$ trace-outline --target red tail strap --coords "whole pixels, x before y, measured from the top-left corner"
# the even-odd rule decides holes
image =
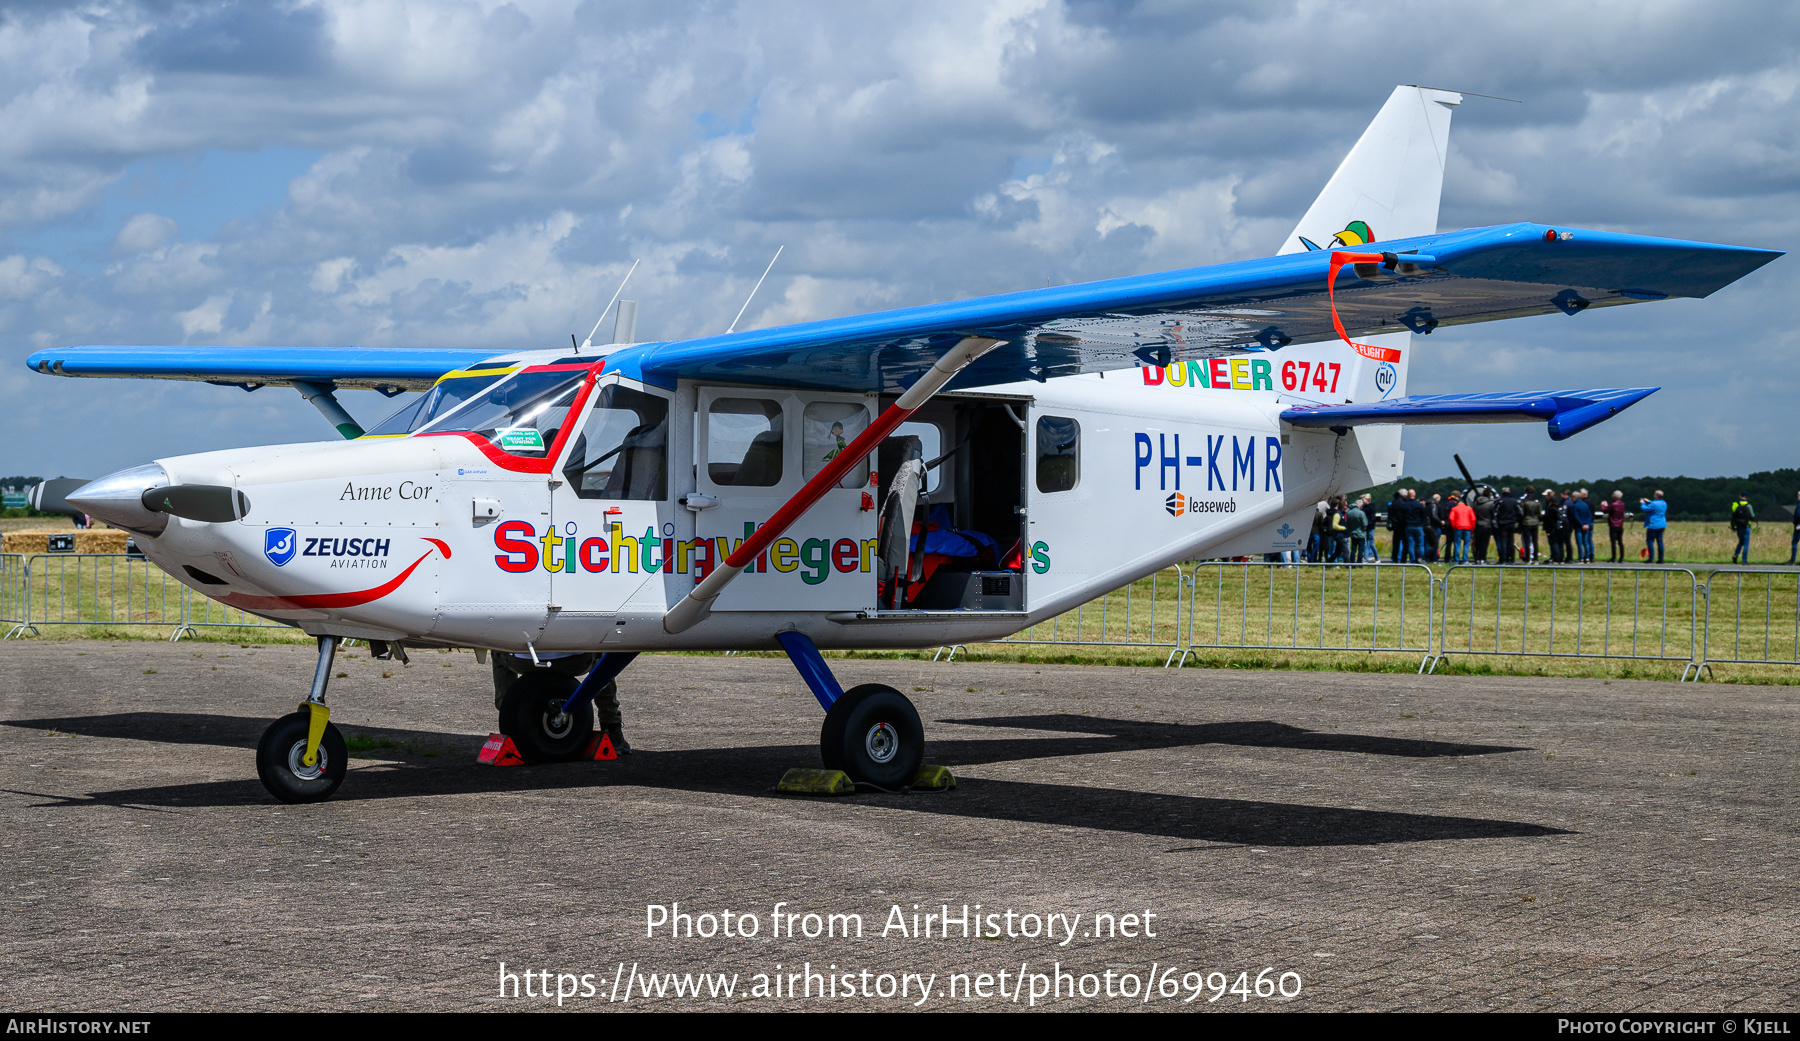
[[[1343,250],[1331,250],[1329,256],[1328,293],[1333,324],[1340,338],[1359,355],[1379,361],[1398,362],[1401,358],[1401,351],[1353,341],[1348,337],[1335,305],[1335,282],[1344,264],[1381,263],[1385,260],[1383,253],[1352,252]]]

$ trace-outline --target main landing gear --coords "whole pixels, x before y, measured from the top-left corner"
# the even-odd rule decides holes
[[[609,735],[613,737],[615,750],[628,754],[619,722],[615,679],[637,656],[635,651],[602,653],[579,682],[574,675],[549,669],[524,671],[505,690],[498,702],[500,733],[512,739],[522,758],[530,764],[581,759],[595,728],[595,698],[605,696],[611,716]]]
[[[795,630],[777,634],[778,640],[826,712],[820,739],[821,756],[826,769],[843,771],[854,783],[895,791],[913,785],[923,763],[924,743],[921,719],[909,699],[894,688],[879,684],[865,684],[843,691],[810,638]]]
[[[329,722],[329,710],[323,701],[339,641],[335,636],[319,637],[318,661],[309,695],[296,712],[276,720],[264,733],[258,744],[256,759],[259,777],[270,794],[285,803],[312,803],[328,799],[342,783],[347,769],[347,747],[341,732]]]
[[[828,708],[819,740],[824,767],[842,771],[855,782],[892,790],[910,786],[924,760],[922,720],[909,700],[894,688],[878,684],[862,684],[846,692]]]

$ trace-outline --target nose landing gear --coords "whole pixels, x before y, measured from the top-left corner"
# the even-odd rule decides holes
[[[308,698],[297,711],[275,721],[264,733],[258,744],[256,760],[260,780],[272,796],[285,803],[312,803],[328,799],[342,783],[347,769],[347,747],[341,732],[329,722],[329,710],[323,701],[338,643],[336,636],[319,637],[319,657]]]
[[[270,794],[285,803],[307,803],[323,801],[331,796],[343,781],[347,767],[347,746],[337,727],[328,723],[324,725],[319,743],[314,746],[314,761],[310,766],[305,762],[312,717],[311,711],[299,711],[277,719],[264,733],[257,747],[257,765],[259,778]]]

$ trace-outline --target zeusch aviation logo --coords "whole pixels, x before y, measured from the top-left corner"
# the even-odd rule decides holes
[[[295,556],[298,546],[298,542],[295,529],[288,527],[268,528],[265,533],[265,556],[278,567],[284,566]]]

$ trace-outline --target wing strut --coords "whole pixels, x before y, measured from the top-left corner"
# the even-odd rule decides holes
[[[295,380],[290,384],[326,418],[345,439],[353,440],[364,435],[365,431],[347,412],[335,398],[333,384]]]
[[[778,510],[686,596],[665,614],[662,625],[669,634],[681,633],[706,617],[714,600],[737,575],[853,468],[867,457],[889,434],[921,407],[964,367],[1006,341],[969,335],[958,342],[871,424]]]

